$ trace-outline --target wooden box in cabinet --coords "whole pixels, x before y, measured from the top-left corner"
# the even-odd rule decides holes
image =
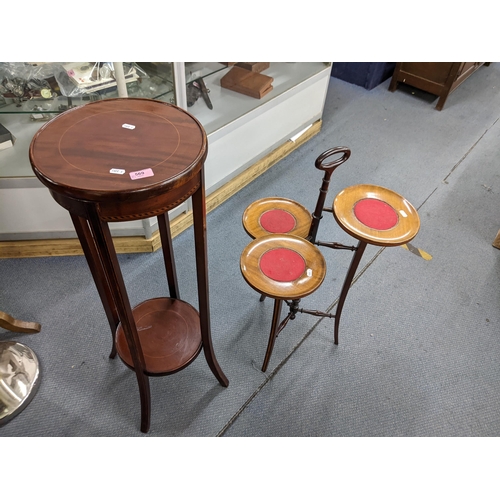
[[[448,95],[481,66],[489,63],[453,62],[399,62],[396,66],[389,88],[390,91],[396,91],[399,81],[438,96],[439,98],[436,107],[437,110],[442,110]]]

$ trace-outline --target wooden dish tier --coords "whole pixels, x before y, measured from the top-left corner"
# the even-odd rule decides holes
[[[189,304],[181,300],[167,297],[148,299],[132,309],[145,362],[146,373],[151,376],[168,374],[176,372],[187,366],[195,359],[202,349],[202,341],[199,315],[197,310]],[[121,323],[116,330],[116,341],[117,353],[126,365],[134,370],[134,365]]]

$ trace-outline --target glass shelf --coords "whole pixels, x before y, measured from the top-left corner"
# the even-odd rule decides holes
[[[223,70],[227,69],[227,65],[221,63],[199,62],[185,62],[185,69],[186,83],[190,83],[198,78],[206,78],[219,72]]]
[[[72,107],[78,106],[94,100],[98,100],[100,98],[93,95],[86,95],[88,96],[72,97],[57,96],[56,98],[45,99],[41,98],[22,99],[6,98],[4,103],[0,102],[0,114],[23,114],[42,113],[55,114],[60,113]]]
[[[34,118],[42,121],[50,119],[52,115],[60,113],[70,108],[82,105],[97,100],[119,97],[117,85],[110,88],[84,93],[73,86],[70,97],[69,92],[53,97],[45,98],[38,96],[34,97],[28,96],[19,98],[15,97],[9,97],[4,93],[0,98],[0,114],[23,114],[48,115],[44,117]],[[171,63],[123,63],[132,64],[137,68],[138,79],[126,83],[128,97],[150,98],[175,103]],[[0,63],[0,87],[12,63],[4,66]],[[51,67],[61,69],[62,63],[45,63]],[[26,75],[29,71],[29,65],[18,66]]]

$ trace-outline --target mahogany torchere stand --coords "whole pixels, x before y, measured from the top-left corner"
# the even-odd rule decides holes
[[[148,376],[168,375],[184,368],[192,362],[203,349],[207,363],[220,384],[227,388],[228,382],[217,361],[211,339],[207,259],[206,214],[204,179],[204,164],[207,154],[207,136],[201,124],[189,113],[171,104],[147,99],[124,98],[94,102],[62,113],[42,127],[33,139],[30,148],[30,161],[36,176],[49,190],[56,202],[69,211],[105,310],[113,337],[112,358],[117,353],[124,363],[135,371],[139,387],[141,406],[141,432],[149,432],[151,404]],[[146,300],[132,309],[127,294],[108,224],[112,222],[143,219],[157,215],[170,296]],[[192,196],[199,313],[189,304],[180,299],[171,238],[168,212]]]

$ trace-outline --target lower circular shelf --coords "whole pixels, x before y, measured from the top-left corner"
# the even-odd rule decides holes
[[[145,361],[146,371],[149,375],[164,375],[181,370],[195,359],[201,350],[202,342],[199,313],[193,306],[182,300],[164,297],[147,300],[136,306],[132,311]],[[133,369],[133,361],[121,323],[116,330],[116,346],[118,354],[124,363]]]

